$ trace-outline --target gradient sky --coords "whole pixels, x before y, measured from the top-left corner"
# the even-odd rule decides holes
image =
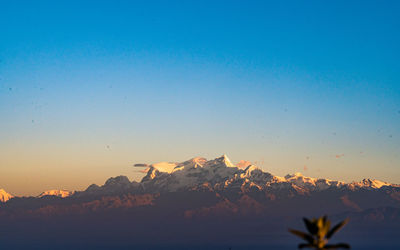
[[[150,163],[162,161],[182,161],[197,156],[214,158],[226,153],[234,163],[244,159],[254,162],[265,170],[277,175],[299,172],[309,176],[352,181],[371,177],[400,184],[400,1],[278,1],[274,3],[266,1],[48,1],[0,1],[0,188],[17,195],[36,195],[47,189],[81,190],[93,183],[102,184],[110,176],[123,175],[139,180],[141,176],[132,165],[136,163]]]

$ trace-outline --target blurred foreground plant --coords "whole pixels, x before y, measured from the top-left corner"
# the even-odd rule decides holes
[[[349,221],[347,219],[339,223],[332,228],[330,228],[331,224],[330,220],[327,219],[327,215],[319,218],[314,218],[310,220],[304,217],[303,220],[309,233],[304,232],[292,229],[288,229],[291,233],[305,240],[308,243],[302,243],[298,245],[298,249],[305,248],[311,248],[320,250],[331,249],[340,249],[338,248],[350,249],[350,245],[345,243],[331,244],[327,244],[329,239],[340,229]]]

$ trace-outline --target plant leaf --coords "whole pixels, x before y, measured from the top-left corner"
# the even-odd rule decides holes
[[[340,248],[349,249],[351,248],[349,244],[343,243],[340,243],[331,245],[330,244],[325,246],[326,249],[336,249]]]
[[[319,219],[318,217],[317,224],[318,230],[317,234],[320,241],[321,240],[325,237],[324,227],[325,229],[325,217],[320,217]]]
[[[289,229],[289,233],[290,232],[295,235],[305,240],[311,244],[314,242],[314,238],[310,235],[306,233],[296,230],[292,229]]]
[[[308,244],[302,243],[298,245],[299,250],[300,249],[305,248],[311,248],[315,247],[311,244]]]
[[[334,233],[335,233],[346,224],[348,223],[348,219],[345,219],[345,220],[339,223],[335,226],[327,233],[326,238],[329,239],[331,238]]]
[[[330,220],[325,220],[325,222],[323,230],[323,234],[325,237],[328,233],[330,229],[331,224]]]
[[[324,215],[322,218],[324,225],[326,223],[327,219],[327,215]]]
[[[318,228],[316,224],[311,222],[311,221],[306,218],[303,218],[303,220],[305,224],[307,229],[311,234],[316,235],[318,231]]]

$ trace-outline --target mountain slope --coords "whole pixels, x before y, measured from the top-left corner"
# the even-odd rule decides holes
[[[349,217],[351,222],[343,231],[353,243],[358,236],[359,241],[369,245],[375,242],[375,235],[365,236],[369,232],[378,232],[385,242],[394,242],[400,229],[400,186],[380,181],[367,179],[359,182],[347,183],[332,180],[307,177],[298,173],[280,177],[264,171],[258,167],[243,161],[238,167],[231,163],[227,155],[211,160],[198,157],[179,163],[163,162],[149,165],[139,164],[148,172],[140,182],[131,181],[125,176],[110,177],[103,185],[92,184],[86,190],[77,192],[63,199],[53,196],[60,194],[57,189],[45,192],[43,197],[16,197],[0,205],[0,220],[5,229],[2,237],[14,245],[23,236],[25,241],[31,243],[41,239],[52,248],[63,239],[69,244],[74,241],[81,245],[90,239],[96,244],[113,243],[107,248],[113,248],[115,242],[129,242],[132,246],[139,243],[146,247],[153,241],[180,244],[184,241],[203,244],[209,240],[216,242],[237,242],[244,245],[259,244],[270,244],[274,239],[280,242],[290,240],[287,227],[301,227],[301,217],[314,217],[327,214],[336,221]],[[131,249],[143,249],[138,246]]]
[[[217,190],[241,188],[242,189],[255,188],[261,190],[273,189],[275,190],[290,189],[303,194],[316,191],[320,191],[330,189],[339,189],[352,190],[363,189],[374,190],[387,187],[400,187],[399,185],[392,184],[376,180],[365,179],[360,182],[346,183],[339,181],[306,177],[299,173],[283,177],[275,176],[253,165],[249,165],[244,168],[233,165],[227,156],[225,155],[209,161],[204,158],[199,157],[180,163],[169,163],[165,162],[149,165],[146,170],[148,174],[141,180],[140,184],[147,192],[172,192],[186,190],[208,183],[212,188]]]
[[[0,189],[0,202],[6,202],[12,198],[14,197],[14,196],[8,193],[3,189]]]
[[[155,199],[151,206],[156,205],[169,206],[173,209],[191,210],[193,214],[199,211],[212,211],[235,207],[232,211],[246,214],[253,210],[260,212],[276,213],[280,214],[289,213],[303,213],[315,211],[319,211],[323,208],[327,211],[360,211],[368,208],[389,206],[400,207],[400,186],[380,181],[367,179],[360,182],[346,183],[338,181],[308,177],[298,173],[283,177],[275,176],[254,165],[246,163],[247,167],[238,167],[233,164],[226,155],[212,160],[198,157],[179,163],[164,162],[148,165],[142,164],[147,173],[140,182],[131,181],[125,176],[119,176],[110,178],[101,186],[93,184],[83,191],[72,192],[61,190],[50,190],[42,193],[38,198],[49,197],[40,202],[31,197],[14,199],[8,207],[13,208],[23,207],[35,209],[44,205],[63,202],[48,196],[69,197],[63,204],[67,206],[84,202],[89,202],[108,197],[121,197],[109,200],[111,203],[118,202],[123,195],[141,195],[148,194]],[[100,202],[98,208],[102,209],[104,203]],[[198,197],[196,201],[187,196]],[[165,197],[171,197],[163,204]],[[118,203],[110,206],[113,207],[119,207]],[[189,199],[192,204],[188,205]],[[8,200],[10,196],[3,200]]]
[[[42,192],[38,197],[40,198],[46,196],[55,196],[59,197],[64,198],[68,197],[74,194],[74,191],[60,190],[49,190]]]

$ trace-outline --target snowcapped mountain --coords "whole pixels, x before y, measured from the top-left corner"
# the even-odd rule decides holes
[[[67,232],[74,234],[67,239],[79,239],[83,231],[76,228],[85,228],[84,233],[104,232],[101,236],[108,239],[110,232],[124,241],[134,235],[136,241],[145,239],[144,244],[164,237],[169,241],[171,237],[177,237],[179,243],[183,235],[188,236],[188,230],[192,230],[193,239],[198,239],[201,235],[206,239],[212,237],[220,239],[227,237],[237,238],[238,232],[243,232],[249,237],[254,236],[250,242],[264,237],[264,232],[270,231],[284,236],[286,229],[282,224],[287,225],[295,224],[302,216],[311,217],[326,214],[334,216],[341,220],[348,216],[355,222],[355,232],[369,228],[375,229],[384,222],[389,226],[380,228],[380,232],[387,232],[390,238],[400,230],[400,185],[369,179],[351,183],[305,176],[299,173],[291,174],[282,177],[273,175],[246,161],[242,161],[235,165],[224,155],[212,160],[198,157],[179,163],[164,162],[152,164],[136,164],[135,167],[145,168],[146,174],[140,182],[132,181],[125,176],[110,177],[102,186],[93,184],[83,191],[71,192],[60,190],[50,190],[42,193],[40,197],[51,195],[70,198],[66,199],[57,199],[33,197],[18,197],[0,205],[0,220],[3,225],[7,225],[9,236],[19,235],[21,230],[28,226],[25,233],[29,235],[33,232],[47,232],[39,237],[47,240],[46,236],[54,232],[62,232],[62,236],[52,237],[58,240]],[[5,201],[12,196],[4,196],[5,191],[0,189],[0,199]],[[44,230],[36,230],[39,225],[43,225]],[[69,229],[65,230],[65,225],[71,225]],[[112,230],[98,230],[111,227]],[[8,230],[16,225],[13,232]],[[58,230],[51,230],[58,225]]]
[[[61,198],[65,198],[70,196],[74,194],[74,191],[60,190],[49,190],[42,192],[38,197],[40,198],[46,196],[56,196]]]
[[[275,176],[246,161],[241,161],[237,166],[232,163],[226,155],[210,160],[201,157],[197,157],[180,163],[162,162],[149,165],[141,164],[147,173],[140,182],[130,181],[127,177],[123,176],[114,177],[107,180],[103,186],[99,186],[94,184],[90,186],[83,192],[78,192],[74,195],[80,196],[85,195],[104,195],[128,193],[159,193],[178,192],[194,190],[229,191],[240,193],[245,193],[253,191],[266,191],[279,195],[307,195],[311,192],[315,192],[327,190],[346,190],[351,191],[363,189],[370,190],[376,190],[387,187],[400,188],[400,186],[376,180],[365,179],[360,182],[345,183],[345,182],[326,179],[307,177],[299,173],[284,176],[286,177]]]
[[[376,189],[378,189],[384,187],[400,187],[400,185],[397,185],[386,182],[381,181],[374,179],[375,180],[367,179],[363,179],[362,181],[358,182],[353,182],[349,184],[348,184],[350,188],[356,189],[357,188]]]
[[[347,184],[343,182],[339,181],[334,181],[327,179],[320,179],[308,177],[303,176],[301,173],[296,173],[293,175],[286,175],[285,178],[284,182],[287,182],[298,187],[304,188],[308,188],[314,190],[324,190],[330,188],[335,188],[346,187]]]
[[[255,165],[247,164],[247,167],[243,167],[243,163],[238,166],[234,166],[226,155],[220,157],[209,161],[204,158],[198,157],[192,159],[181,163],[169,163],[165,162],[149,165],[147,168],[147,174],[140,183],[141,187],[148,191],[169,192],[187,190],[206,184],[217,190],[239,187],[243,189],[248,188],[255,188],[259,190],[291,188],[300,192],[319,191],[330,189],[378,189],[385,186],[392,187],[398,187],[400,186],[376,180],[364,180],[360,182],[347,183],[326,179],[322,179],[307,177],[299,173],[282,177],[276,176],[264,171]]]
[[[326,179],[321,179],[303,176],[301,173],[289,174],[284,177],[276,176],[264,171],[260,168],[247,161],[241,161],[235,166],[225,154],[220,157],[212,160],[208,160],[202,157],[196,157],[180,163],[162,162],[149,165],[145,164],[136,164],[137,166],[147,168],[143,171],[147,173],[140,182],[131,181],[125,176],[120,176],[109,178],[102,187],[95,184],[90,185],[85,191],[49,190],[43,192],[37,196],[39,198],[47,196],[55,196],[63,198],[70,197],[116,195],[128,193],[160,193],[177,192],[199,190],[234,192],[243,194],[253,191],[264,191],[273,193],[273,197],[285,195],[287,196],[300,195],[308,195],[313,192],[335,189],[344,191],[367,190],[378,190],[382,188],[394,188],[399,191],[391,196],[400,199],[400,185],[393,184],[377,180],[365,179],[359,182],[348,183]],[[14,197],[2,189],[0,189],[0,202],[5,202]]]
[[[185,190],[205,183],[209,183],[214,185],[220,182],[223,182],[233,177],[237,174],[242,171],[232,164],[225,154],[222,157],[209,161],[204,158],[199,157],[180,163],[159,163],[150,165],[147,170],[147,175],[142,179],[141,184],[146,191],[169,192]]]
[[[131,193],[139,190],[139,183],[135,182],[136,181],[131,182],[126,176],[116,176],[118,177],[113,177],[108,179],[103,186],[99,186],[95,184],[90,185],[85,191],[81,192],[77,192],[73,195],[78,196],[88,196],[93,195],[91,196],[111,195],[115,195],[123,193]]]
[[[371,191],[381,190],[390,200],[400,201],[400,186],[377,180],[365,179],[359,182],[345,183],[345,182],[326,179],[307,177],[299,173],[289,174],[283,177],[273,175],[246,161],[241,161],[235,166],[225,154],[220,157],[212,160],[196,157],[180,163],[170,162],[163,162],[152,164],[138,164],[145,169],[146,174],[140,182],[131,181],[125,176],[119,176],[110,178],[101,186],[93,184],[83,191],[49,190],[40,194],[38,198],[46,196],[69,197],[76,198],[95,199],[106,196],[118,196],[128,194],[164,194],[180,192],[212,192],[218,195],[240,196],[258,193],[269,200],[284,200],[299,196],[311,196],[322,192],[335,193],[340,202],[349,207],[358,208],[349,198],[348,194],[362,190]],[[10,199],[11,195],[2,190],[0,194],[0,200],[4,202]]]
[[[14,196],[8,193],[3,189],[0,189],[0,202],[6,202],[12,198],[14,197]]]

